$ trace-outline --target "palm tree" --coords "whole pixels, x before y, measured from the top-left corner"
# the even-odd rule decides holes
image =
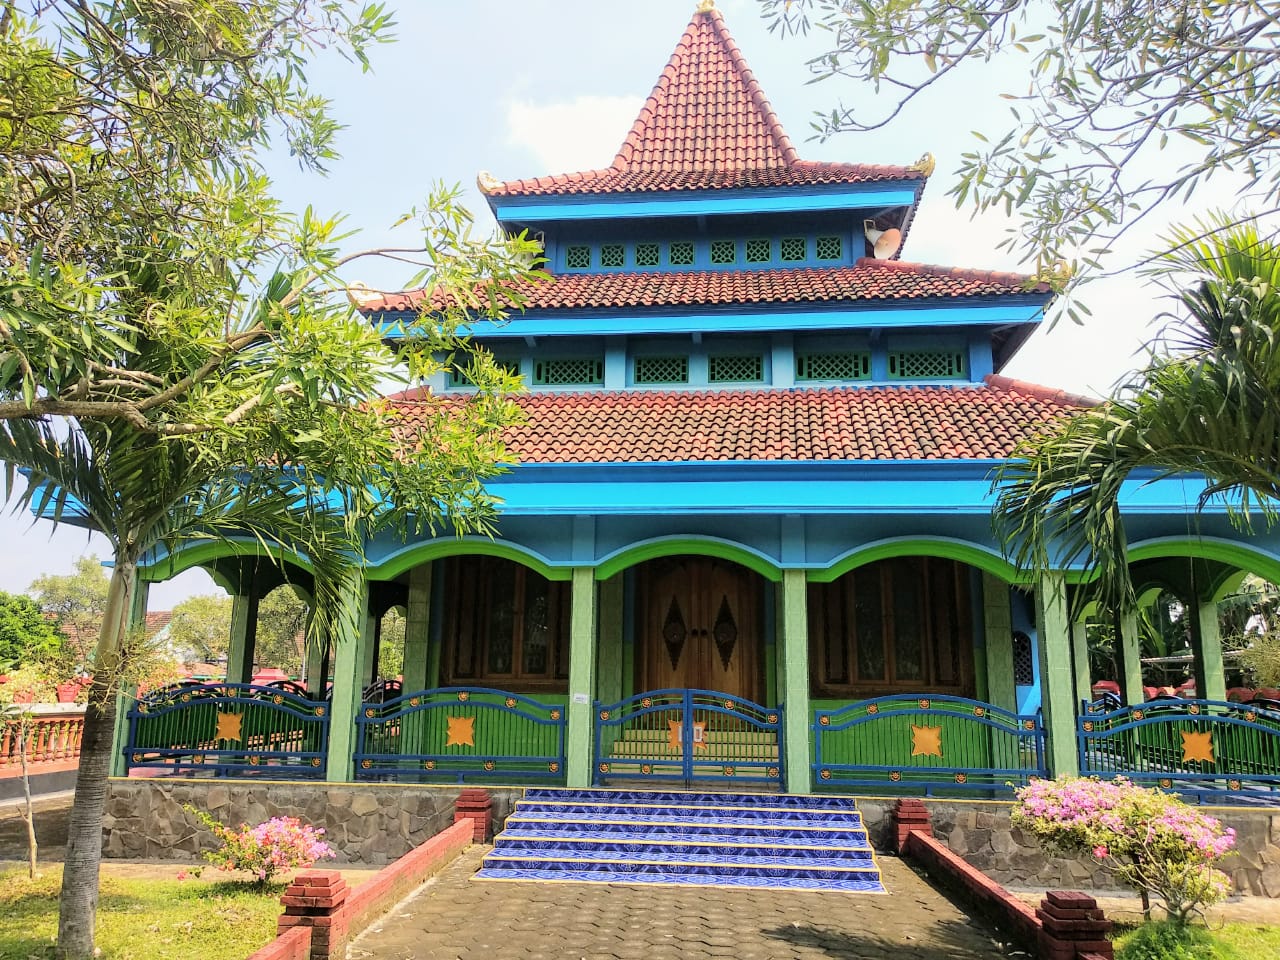
[[[1125,527],[1118,503],[1122,484],[1130,479],[1146,481],[1174,475],[1201,475],[1207,480],[1196,509],[1219,497],[1234,505],[1233,520],[1247,530],[1255,513],[1274,518],[1280,490],[1280,248],[1275,236],[1260,236],[1255,223],[1229,224],[1224,219],[1178,231],[1153,272],[1178,285],[1176,314],[1151,349],[1149,361],[1115,397],[1058,423],[1050,433],[1028,440],[997,472],[994,487],[998,495],[993,519],[1010,555],[1020,567],[1041,569],[1079,561],[1096,579],[1096,596],[1104,609],[1132,609],[1135,601],[1127,564]]]

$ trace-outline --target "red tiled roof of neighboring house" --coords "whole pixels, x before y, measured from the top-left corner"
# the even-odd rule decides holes
[[[952,460],[1005,458],[1023,440],[1090,401],[992,376],[983,386],[847,387],[707,391],[579,392],[536,392],[517,398],[527,422],[508,429],[505,439],[511,454],[521,463],[581,463],[707,461]],[[442,402],[419,390],[390,398],[406,420],[406,434],[423,421],[433,405]]]
[[[850,267],[651,273],[558,274],[529,286],[527,309],[567,309],[857,301],[912,300],[1050,292],[1049,285],[1024,275],[862,258]],[[360,301],[360,309],[366,313],[421,309],[423,291],[408,291]]]
[[[145,614],[144,627],[146,636],[150,637],[155,635],[168,626],[173,616],[172,611],[150,611]]]
[[[926,168],[802,161],[716,9],[696,12],[609,168],[501,183],[481,176],[480,189],[493,196],[670,191],[848,183],[927,178]]]

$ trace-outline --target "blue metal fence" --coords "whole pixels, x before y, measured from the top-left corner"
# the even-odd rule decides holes
[[[1046,776],[1045,733],[1040,715],[1019,715],[988,703],[955,696],[920,694],[883,697],[850,703],[835,709],[815,709],[812,727],[814,781],[817,787],[916,793],[1002,791],[1036,776]]]
[[[546,703],[497,689],[473,687],[448,687],[409,693],[384,702],[364,702],[356,719],[355,771],[357,779],[410,779],[418,781],[477,782],[564,782],[566,757],[566,711],[562,703]]]
[[[309,700],[283,689],[245,684],[214,684],[188,684],[162,689],[138,698],[127,712],[128,731],[124,749],[126,769],[156,769],[174,772],[212,771],[226,775],[324,779],[330,722],[329,703]]]

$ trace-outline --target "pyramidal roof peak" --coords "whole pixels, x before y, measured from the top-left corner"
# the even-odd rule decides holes
[[[489,196],[606,193],[789,186],[893,180],[926,180],[933,164],[924,162],[909,166],[802,161],[713,2],[701,1],[609,168],[503,182],[483,172],[477,180],[481,190]]]

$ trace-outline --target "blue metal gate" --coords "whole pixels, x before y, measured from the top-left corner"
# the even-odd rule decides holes
[[[692,689],[668,689],[645,692],[612,704],[595,703],[593,766],[596,786],[621,781],[664,781],[742,783],[763,783],[780,786],[782,765],[781,707],[767,707],[726,693]]]

